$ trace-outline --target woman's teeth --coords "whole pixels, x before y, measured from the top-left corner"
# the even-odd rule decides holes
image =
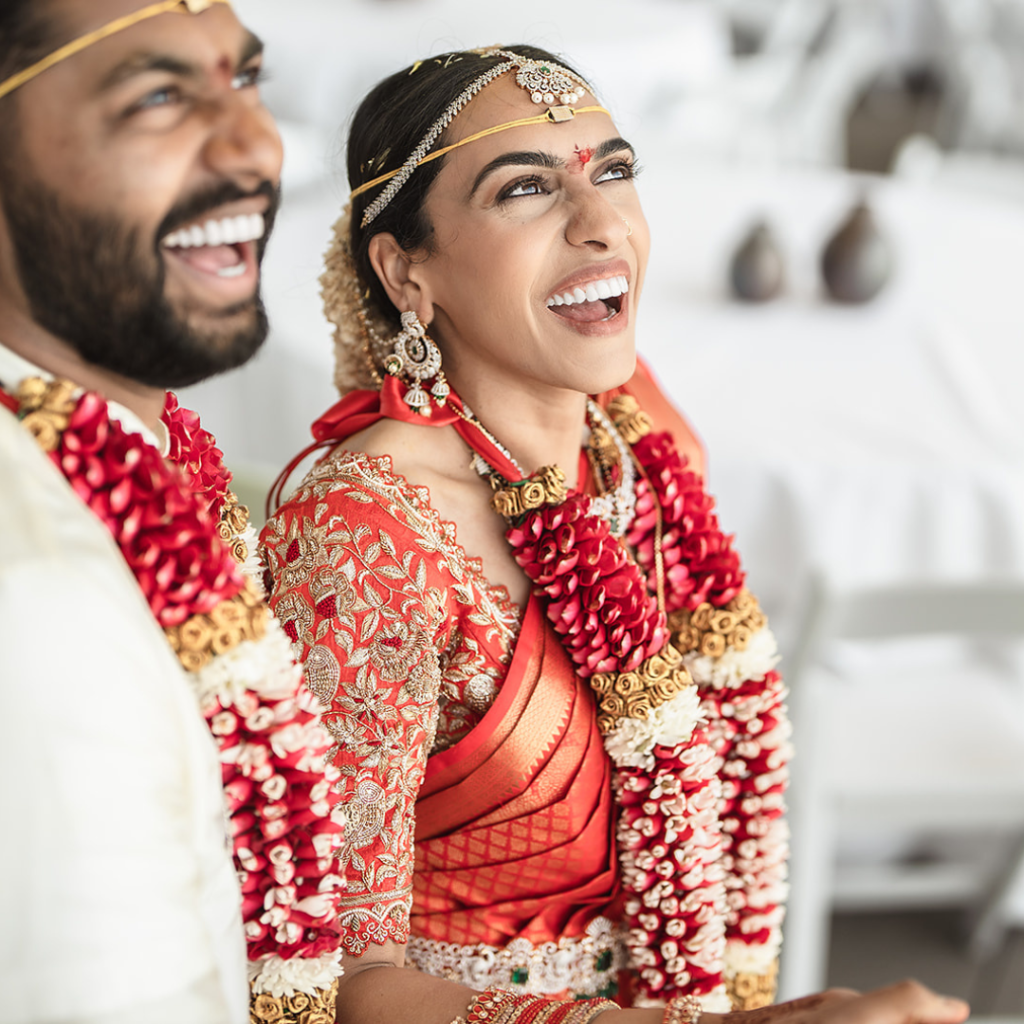
[[[263,237],[265,230],[265,221],[263,215],[257,213],[206,221],[203,225],[194,225],[174,232],[163,239],[162,245],[169,248],[179,248],[183,249],[238,244],[257,240]]]
[[[625,276],[622,275],[590,282],[585,286],[579,287],[561,294],[557,294],[547,299],[546,307],[578,304],[586,302],[592,302],[620,296],[628,292],[628,282]]]

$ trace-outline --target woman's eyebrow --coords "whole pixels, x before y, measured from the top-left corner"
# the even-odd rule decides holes
[[[470,194],[471,198],[486,178],[496,170],[506,166],[532,166],[555,170],[562,168],[564,164],[562,160],[552,154],[541,151],[515,151],[502,154],[491,161],[479,172],[473,184]]]
[[[508,166],[531,166],[554,170],[565,167],[564,161],[550,153],[541,151],[514,151],[499,155],[482,168],[475,179],[470,192],[470,198],[474,195],[485,179],[496,170]],[[635,156],[635,152],[631,144],[621,137],[604,140],[595,150],[593,160],[600,160],[614,153],[626,150]]]

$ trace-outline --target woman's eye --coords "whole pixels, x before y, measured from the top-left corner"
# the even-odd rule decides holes
[[[267,76],[262,67],[258,65],[254,65],[239,72],[232,80],[232,88],[239,90],[257,86],[266,80]]]
[[[505,188],[499,196],[499,201],[517,197],[546,194],[547,188],[542,178],[530,178],[517,181]]]
[[[597,183],[615,180],[631,180],[636,177],[639,170],[634,164],[624,160],[616,163],[605,169],[595,181]]]

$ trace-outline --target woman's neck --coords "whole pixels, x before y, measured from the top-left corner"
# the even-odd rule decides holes
[[[541,390],[518,388],[505,382],[477,378],[466,382],[451,380],[454,390],[488,431],[507,448],[527,476],[543,466],[556,464],[564,471],[570,486],[576,486],[582,431],[585,420],[587,396],[575,391],[551,388]]]

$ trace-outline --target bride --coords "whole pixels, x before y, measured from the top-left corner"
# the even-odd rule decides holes
[[[637,157],[585,80],[545,51],[518,46],[445,54],[419,62],[380,83],[356,111],[347,148],[352,207],[340,220],[323,281],[327,312],[336,327],[338,403],[312,426],[325,455],[268,523],[263,539],[273,606],[304,662],[309,684],[324,703],[347,814],[341,930],[346,960],[337,1019],[348,1021],[578,1022],[676,1024],[738,1012],[803,1021],[960,1022],[968,1010],[910,982],[862,997],[836,991],[766,1010],[773,997],[785,885],[783,802],[789,744],[775,644],[701,481],[701,447],[636,359],[635,332],[650,240],[636,185]]]

